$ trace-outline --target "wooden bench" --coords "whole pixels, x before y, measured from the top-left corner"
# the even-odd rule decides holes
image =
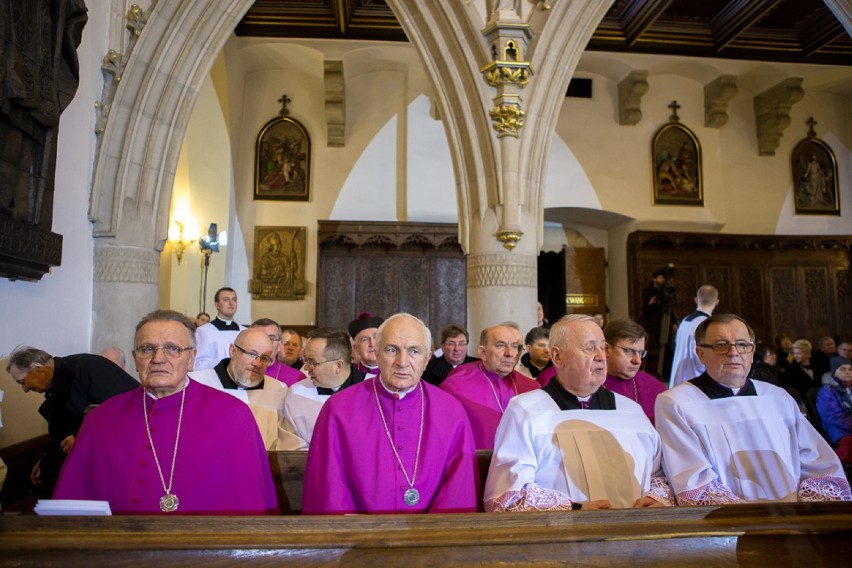
[[[308,452],[298,451],[275,451],[268,454],[271,469],[276,488],[279,504],[282,514],[287,515],[301,514],[305,466]],[[477,458],[481,483],[480,487],[484,487],[486,476],[488,472],[492,454],[491,450],[478,450]]]
[[[442,566],[581,565],[588,566],[848,566],[852,523],[852,503],[787,503],[653,509],[538,513],[481,513],[450,515],[391,515],[235,517],[151,516],[127,517],[49,517],[0,514],[0,566],[60,565],[64,567],[112,565],[130,566],[293,565]]]

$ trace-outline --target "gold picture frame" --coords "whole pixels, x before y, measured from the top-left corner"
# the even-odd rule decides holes
[[[831,215],[840,216],[840,210],[837,163],[834,153],[826,143],[814,135],[810,135],[797,144],[791,155],[791,165],[793,180],[793,197],[796,215]]]
[[[256,226],[255,231],[253,262],[253,277],[248,287],[255,300],[300,300],[305,297],[307,288],[305,276],[306,244],[306,227]]]
[[[704,202],[703,188],[701,146],[696,136],[688,127],[673,121],[660,128],[654,135],[652,145],[653,199],[654,205],[674,205],[703,206]]]
[[[308,201],[310,188],[310,165],[311,147],[310,138],[304,126],[296,120],[286,116],[279,116],[266,123],[259,133],[256,141],[254,183],[254,200]]]

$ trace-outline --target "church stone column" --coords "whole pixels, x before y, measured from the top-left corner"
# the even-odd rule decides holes
[[[134,329],[140,318],[140,314],[145,314],[158,307],[159,267],[160,256],[157,251],[130,246],[95,245],[94,255],[92,350],[98,350],[113,345],[123,348],[129,357],[133,347]],[[129,362],[128,369],[132,374],[132,367]]]
[[[481,0],[437,2],[418,0],[388,0],[433,82],[436,102],[447,134],[457,180],[459,199],[459,241],[467,254],[468,329],[475,335],[484,327],[507,320],[516,321],[524,332],[534,325],[537,294],[537,257],[543,237],[543,192],[551,141],[570,77],[591,34],[611,4],[611,0],[590,0],[582,2],[552,2],[541,0]]]

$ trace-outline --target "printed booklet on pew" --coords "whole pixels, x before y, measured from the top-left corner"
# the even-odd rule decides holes
[[[34,508],[34,512],[39,515],[53,516],[58,515],[68,515],[81,516],[96,515],[98,516],[111,515],[111,510],[108,501],[80,500],[68,500],[40,499]]]

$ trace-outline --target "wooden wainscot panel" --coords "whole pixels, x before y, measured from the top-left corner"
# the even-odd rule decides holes
[[[850,285],[850,252],[852,248],[852,236],[799,236],[791,237],[777,236],[635,231],[628,236],[627,248],[630,313],[635,320],[641,321],[642,295],[654,271],[671,263],[675,271],[676,298],[675,305],[677,317],[683,318],[694,310],[694,297],[697,287],[703,284],[712,284],[720,290],[720,303],[717,313],[730,312],[744,316],[755,330],[759,338],[770,341],[778,332],[814,340],[823,335],[852,336],[852,309],[848,301]]]
[[[678,508],[547,513],[306,517],[72,517],[0,516],[0,565],[125,566],[157,565],[162,566],[259,565],[476,566],[581,565],[588,566],[788,566],[849,565],[848,541],[852,536],[852,503],[795,503]]]

